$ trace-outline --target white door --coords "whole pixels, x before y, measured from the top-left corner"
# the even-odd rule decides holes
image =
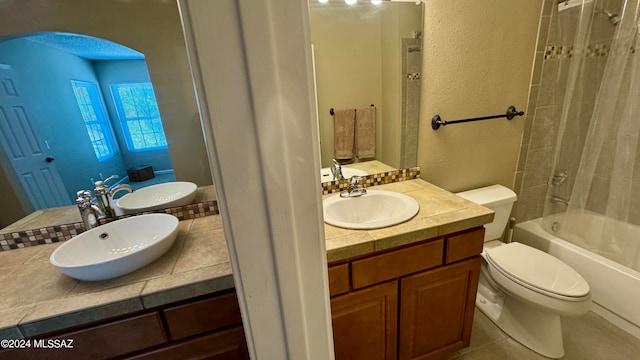
[[[49,155],[49,151],[33,126],[25,99],[20,96],[20,85],[14,70],[9,66],[0,63],[0,141],[14,171],[35,210],[52,207],[70,205],[71,203],[55,165],[55,159]],[[5,169],[6,172],[12,169]]]

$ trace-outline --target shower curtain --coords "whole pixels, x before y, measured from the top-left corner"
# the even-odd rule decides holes
[[[560,123],[552,168],[555,175],[550,181],[545,204],[545,225],[559,236],[580,246],[636,270],[640,270],[640,153],[638,137],[640,129],[640,55],[635,52],[640,50],[640,0],[617,1],[613,0],[574,0],[559,2],[557,11],[553,12],[551,21],[557,26],[555,33],[556,41],[561,45],[553,51],[561,58],[553,96],[559,99],[555,112]],[[560,218],[556,213],[565,213]]]

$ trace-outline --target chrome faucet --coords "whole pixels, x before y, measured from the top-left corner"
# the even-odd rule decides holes
[[[96,196],[98,204],[107,217],[116,217],[115,209],[113,205],[113,199],[115,194],[121,191],[125,191],[129,193],[133,192],[135,189],[127,184],[118,184],[109,189],[106,183],[111,180],[118,178],[118,175],[113,175],[104,180],[100,180],[95,182],[94,192]]]
[[[567,179],[569,175],[568,170],[563,170],[565,171],[556,171],[550,180],[550,184],[554,187],[556,187],[564,183]]]
[[[92,202],[91,192],[86,190],[81,190],[77,192],[76,203],[80,212],[81,216],[84,225],[85,231],[99,226],[98,218],[105,217],[105,214],[101,208]]]
[[[364,185],[360,184],[361,178],[360,176],[351,176],[350,183],[348,188],[340,193],[340,197],[346,198],[349,197],[357,197],[365,195],[367,191]]]
[[[334,182],[335,181],[344,179],[344,177],[342,173],[341,166],[337,160],[333,158],[333,162],[334,164],[330,169],[332,173]]]

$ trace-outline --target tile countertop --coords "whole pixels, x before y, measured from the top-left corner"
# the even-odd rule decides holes
[[[345,229],[324,224],[326,242],[327,258],[329,263],[395,247],[481,226],[492,221],[494,214],[492,210],[463,199],[447,191],[420,179],[399,182],[375,186],[376,190],[388,190],[406,194],[415,198],[419,203],[420,209],[416,216],[406,222],[386,228],[370,230],[355,230]],[[339,194],[323,195],[323,199],[333,196],[339,196]]]
[[[49,263],[49,256],[61,243],[35,246],[0,252],[0,339],[18,338],[37,335],[162,305],[234,287],[228,254],[219,214],[180,222],[178,235],[172,248],[158,260],[149,265],[129,274],[109,280],[94,282],[79,281],[62,274]]]
[[[0,252],[0,339],[37,335],[158,306],[234,287],[230,264],[219,215],[180,221],[180,231],[173,247],[157,261],[137,271],[114,279],[97,282],[85,282],[72,279],[59,272],[48,261],[49,256],[60,244],[43,245],[8,251]],[[493,220],[493,211],[465,200],[419,179],[377,186],[374,188],[401,192],[416,198],[421,206],[417,216],[402,224],[377,230],[351,230],[338,228],[325,224],[327,259],[332,262],[480,226]]]

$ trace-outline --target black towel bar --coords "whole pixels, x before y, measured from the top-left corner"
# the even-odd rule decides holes
[[[490,116],[473,118],[458,120],[446,121],[441,119],[440,115],[435,115],[432,119],[431,125],[433,130],[438,130],[442,126],[451,124],[468,122],[484,120],[500,118],[506,117],[508,120],[512,120],[516,116],[523,116],[525,112],[521,111],[517,111],[514,106],[509,106],[507,110],[506,114],[494,115]]]
[[[334,109],[335,108],[330,108],[330,112],[329,110],[330,115],[334,116],[333,115],[335,114]],[[376,105],[372,104],[369,106],[373,107]]]

